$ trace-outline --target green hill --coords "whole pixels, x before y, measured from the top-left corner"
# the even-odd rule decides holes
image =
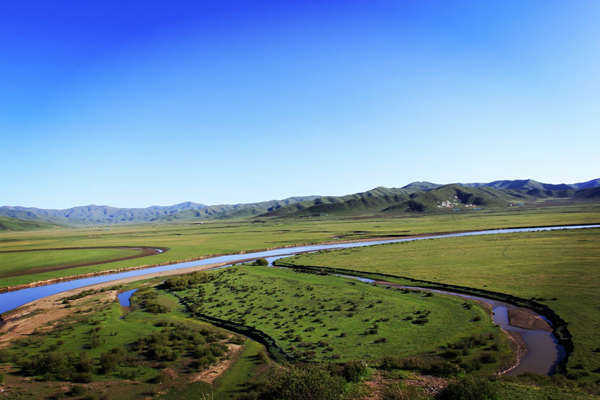
[[[506,207],[513,201],[518,201],[520,198],[509,193],[491,188],[485,187],[470,187],[457,184],[452,184],[425,191],[415,192],[411,194],[408,200],[381,210],[384,213],[428,212],[438,211],[436,212],[450,211],[460,209],[472,209],[496,207]]]
[[[311,200],[298,203],[285,207],[274,209],[261,216],[299,216],[346,215],[353,215],[359,213],[372,213],[377,212],[391,205],[407,200],[410,194],[405,189],[377,187],[377,188],[364,192],[338,197],[334,196],[320,197]]]
[[[22,220],[8,217],[0,216],[0,231],[19,231],[40,229],[49,228],[55,226],[55,225],[49,223],[43,222]]]
[[[409,192],[426,191],[438,188],[444,185],[442,185],[424,181],[420,181],[416,182],[413,182],[407,185],[401,188]]]
[[[475,183],[442,185],[424,181],[411,183],[401,188],[378,187],[368,191],[342,196],[305,196],[251,203],[208,205],[191,202],[186,202],[168,206],[153,206],[145,208],[118,208],[106,206],[89,205],[60,210],[4,206],[0,208],[0,216],[29,221],[41,224],[45,223],[65,225],[87,225],[132,224],[152,222],[169,222],[237,218],[249,218],[258,216],[271,217],[347,216],[382,214],[436,212],[445,212],[467,209],[505,207],[513,203],[535,202],[541,200],[567,199],[575,201],[598,199],[597,189],[600,185],[600,178],[576,184],[549,184],[527,179],[525,180],[499,180],[487,183]]]
[[[591,187],[593,188],[588,188],[580,190],[576,192],[574,197],[577,199],[586,200],[595,200],[600,199],[600,187]]]
[[[351,195],[336,197],[320,197],[307,202],[302,202],[277,209],[261,215],[267,217],[277,217],[292,216],[297,217],[333,215],[340,216],[381,213],[385,214],[400,213],[445,212],[460,209],[469,209],[497,207],[506,207],[512,202],[520,201],[526,196],[512,194],[508,192],[488,187],[471,187],[455,184],[441,186],[419,182],[400,189],[379,187],[368,191]],[[418,190],[419,186],[427,188]]]
[[[496,189],[501,189],[513,194],[518,193],[525,194],[531,196],[543,198],[548,197],[572,197],[575,191],[573,185],[561,184],[548,184],[529,179],[525,180],[501,180],[488,183],[482,185]]]

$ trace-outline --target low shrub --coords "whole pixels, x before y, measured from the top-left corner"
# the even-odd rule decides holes
[[[419,388],[412,386],[405,385],[401,383],[395,383],[384,388],[381,393],[381,400],[420,400],[426,398],[423,393]]]
[[[483,378],[478,378],[468,377],[455,382],[451,383],[436,396],[436,400],[495,400],[499,399],[495,385],[487,379]]]
[[[77,385],[75,387],[74,385],[68,393],[67,391],[67,395],[73,397],[77,397],[82,396],[87,393],[85,387]]]
[[[100,369],[100,374],[109,374],[113,372],[117,367],[122,358],[121,354],[117,352],[110,352],[106,353],[102,353],[99,359]]]
[[[342,368],[342,375],[346,381],[351,382],[359,382],[362,377],[366,374],[368,369],[366,363],[362,361],[351,361],[344,364]]]
[[[445,377],[452,376],[458,374],[460,371],[459,367],[452,363],[445,361],[437,361],[439,362],[434,362],[426,369],[423,371],[429,374],[434,376]]]
[[[481,355],[479,359],[482,363],[487,364],[491,364],[496,362],[497,360],[496,356],[490,353],[486,352]]]
[[[87,372],[82,372],[80,373],[76,373],[72,375],[71,380],[72,382],[81,383],[89,383],[93,381],[93,378],[91,373]]]
[[[329,371],[323,368],[314,366],[304,368],[292,367],[288,369],[278,369],[271,372],[257,397],[264,400],[339,400],[344,391],[344,380],[340,377],[331,375]]]

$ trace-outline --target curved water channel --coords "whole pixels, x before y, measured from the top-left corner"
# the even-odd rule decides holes
[[[512,325],[509,316],[509,311],[516,309],[525,310],[541,318],[550,326],[553,326],[546,317],[524,307],[518,307],[509,303],[479,296],[471,295],[444,290],[415,286],[409,286],[350,275],[336,274],[341,277],[360,280],[361,282],[383,286],[455,296],[487,304],[491,307],[493,321],[504,330],[520,336],[526,347],[526,354],[521,354],[518,363],[504,372],[508,375],[517,375],[528,372],[546,375],[554,374],[558,365],[566,355],[565,349],[558,341],[552,332],[541,329],[527,329]]]
[[[350,242],[350,243],[325,244],[290,247],[271,250],[211,257],[200,260],[147,268],[77,279],[2,293],[0,293],[0,314],[13,310],[23,305],[38,299],[74,289],[130,277],[141,276],[158,272],[215,264],[223,264],[227,266],[244,261],[260,258],[265,258],[271,262],[277,259],[302,253],[329,250],[370,246],[384,244],[408,242],[412,241],[458,237],[544,231],[600,228],[600,224],[582,225],[516,228],[485,230],[414,237]],[[508,320],[508,311],[513,305],[486,298],[450,292],[444,294],[457,295],[485,302],[491,305],[494,311],[494,321],[505,329],[519,332],[527,345],[529,351],[512,373],[532,372],[543,373],[551,373],[557,364],[564,356],[564,349],[558,345],[556,338],[549,332],[523,329],[512,326]],[[543,359],[548,361],[543,365],[538,361]]]

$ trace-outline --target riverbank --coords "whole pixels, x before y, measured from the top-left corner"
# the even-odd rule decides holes
[[[126,278],[87,286],[66,291],[36,300],[19,307],[2,315],[2,323],[0,327],[0,348],[5,347],[14,340],[25,337],[46,327],[51,328],[54,323],[70,316],[75,308],[69,307],[61,301],[66,297],[75,296],[85,291],[91,290],[95,291],[110,287],[122,285],[136,281],[183,274],[211,269],[226,265],[224,262],[220,264],[212,264],[196,267],[182,268],[182,269],[158,272],[146,275]],[[117,290],[103,291],[103,295],[97,300],[103,302],[107,301],[112,302],[116,300]]]

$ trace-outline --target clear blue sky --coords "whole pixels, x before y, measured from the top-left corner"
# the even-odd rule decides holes
[[[190,200],[207,204],[257,201],[296,195],[354,193],[382,185],[397,187],[419,179],[442,183],[528,178],[554,183],[582,181],[600,177],[600,2],[552,0],[478,1],[419,0],[373,1],[151,1],[48,1],[5,2],[0,18],[0,94],[1,172],[0,204],[60,208],[88,204],[139,207]]]

